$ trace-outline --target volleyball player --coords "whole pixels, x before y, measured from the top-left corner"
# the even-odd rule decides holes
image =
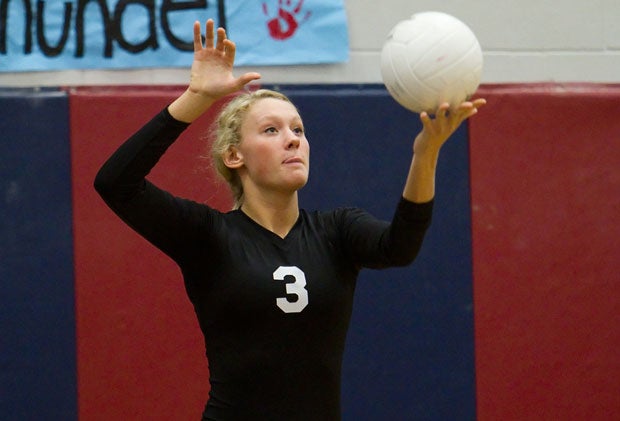
[[[421,113],[423,129],[415,138],[410,169],[391,221],[380,221],[359,208],[342,208],[326,211],[309,211],[298,208],[298,192],[308,180],[309,146],[301,116],[286,95],[266,89],[238,95],[223,109],[217,121],[217,137],[212,148],[215,166],[231,187],[235,204],[230,212],[220,212],[204,204],[177,197],[150,183],[145,177],[182,132],[217,101],[261,77],[253,72],[233,77],[235,46],[210,19],[206,24],[206,40],[203,46],[200,23],[194,23],[194,57],[188,89],[133,135],[105,163],[96,176],[95,188],[118,216],[178,264],[205,339],[210,376],[210,393],[203,415],[203,420],[340,420],[341,365],[357,276],[363,267],[378,268],[407,265],[416,257],[431,219],[435,185],[435,170],[440,148],[459,125],[477,112],[485,100],[466,102],[449,111],[448,103],[441,106],[434,117]]]

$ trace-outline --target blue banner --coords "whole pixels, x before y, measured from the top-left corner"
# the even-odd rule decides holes
[[[192,59],[192,25],[197,19],[203,24],[210,17],[227,29],[228,35],[237,45],[236,65],[286,65],[342,62],[348,60],[348,31],[344,0],[66,0],[0,0],[0,72],[11,72],[80,69],[108,69],[162,67],[188,67]]]

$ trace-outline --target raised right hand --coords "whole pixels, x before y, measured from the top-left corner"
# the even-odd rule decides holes
[[[233,76],[233,71],[236,48],[234,43],[226,37],[226,31],[222,28],[217,28],[217,40],[215,37],[213,20],[209,19],[206,24],[206,41],[204,47],[202,43],[200,22],[195,22],[193,27],[194,39],[194,60],[191,67],[191,74],[189,86],[184,93],[169,105],[168,109],[172,117],[180,121],[190,123],[199,117],[219,99],[227,95],[240,90],[247,84],[252,81],[260,78],[260,74],[253,72],[246,73],[239,77]]]
[[[194,60],[192,64],[189,90],[194,93],[216,99],[239,90],[252,81],[260,78],[260,74],[253,72],[246,73],[239,77],[234,77],[233,71],[236,48],[234,42],[227,38],[225,28],[217,28],[217,35],[214,31],[214,21],[210,19],[206,22],[205,45],[202,44],[200,23],[196,21],[193,28]]]

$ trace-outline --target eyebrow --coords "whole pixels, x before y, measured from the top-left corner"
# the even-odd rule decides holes
[[[284,117],[280,114],[266,114],[268,115],[263,115],[256,118],[256,122],[259,124],[264,124],[262,123],[273,121],[271,120],[284,121],[289,121],[288,117]],[[302,124],[303,124],[303,120],[298,114],[291,117],[293,118],[290,121],[298,122]]]

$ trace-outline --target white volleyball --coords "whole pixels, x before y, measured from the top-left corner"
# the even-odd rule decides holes
[[[483,65],[483,56],[481,47],[475,35],[467,25],[453,16],[440,12],[422,12],[412,15],[409,19],[399,22],[390,32],[381,51],[381,72],[384,84],[393,98],[405,108],[418,113],[423,111],[432,112],[443,102],[447,102],[454,106],[466,100],[474,94],[480,84]]]

